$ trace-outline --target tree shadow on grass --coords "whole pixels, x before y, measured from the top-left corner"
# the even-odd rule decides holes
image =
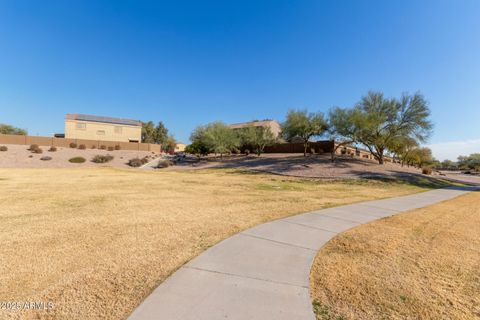
[[[475,184],[464,181],[451,179],[443,177],[428,176],[420,173],[407,173],[405,172],[392,170],[387,174],[375,174],[358,171],[352,172],[360,178],[385,181],[394,181],[400,183],[412,185],[423,188],[431,189],[446,188],[458,190],[462,190],[475,191],[479,190],[479,186]]]

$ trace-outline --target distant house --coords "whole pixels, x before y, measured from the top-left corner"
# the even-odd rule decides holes
[[[183,152],[185,150],[186,144],[182,143],[181,144],[180,142],[176,144],[175,149],[174,151],[177,152]]]
[[[65,138],[70,139],[77,139],[100,140],[109,141],[132,142],[141,142],[142,122],[135,120],[125,119],[79,114],[67,114],[65,118]]]
[[[235,129],[239,129],[244,128],[249,126],[262,127],[268,127],[274,135],[275,138],[279,138],[281,134],[281,126],[277,121],[273,120],[264,120],[260,121],[258,120],[254,120],[254,121],[239,123],[229,125],[229,127],[235,130]]]

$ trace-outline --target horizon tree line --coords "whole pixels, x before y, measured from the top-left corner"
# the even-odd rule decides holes
[[[332,161],[335,161],[335,154],[337,149],[348,145],[357,145],[364,146],[380,164],[384,163],[385,154],[390,154],[404,165],[423,165],[430,164],[433,160],[430,149],[419,146],[426,142],[432,133],[433,125],[430,119],[430,110],[427,102],[421,93],[416,93],[412,95],[402,94],[400,98],[386,98],[383,93],[371,91],[351,108],[334,107],[330,109],[327,116],[321,112],[309,112],[305,109],[288,111],[285,121],[281,124],[282,130],[282,138],[288,141],[295,139],[302,141],[304,148],[304,156],[306,156],[309,145],[313,138],[326,137],[337,142],[332,153]],[[187,151],[194,154],[201,155],[212,153],[223,155],[235,151],[239,146],[247,144],[255,145],[255,152],[260,155],[265,147],[278,141],[272,138],[268,128],[254,127],[237,130],[237,134],[222,122],[214,122],[196,128],[190,138],[192,144],[188,146]]]

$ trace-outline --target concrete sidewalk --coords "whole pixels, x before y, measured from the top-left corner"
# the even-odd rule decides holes
[[[158,287],[132,314],[129,319],[189,320],[246,319],[271,320],[315,319],[312,308],[309,292],[309,272],[314,259],[319,249],[336,234],[356,226],[385,217],[451,199],[475,189],[474,187],[440,189],[402,197],[367,202],[320,210],[274,221],[260,225],[237,234],[212,247],[182,267]]]

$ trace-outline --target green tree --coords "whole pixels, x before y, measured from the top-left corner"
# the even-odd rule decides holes
[[[457,163],[447,159],[447,160],[442,161],[440,165],[442,169],[450,170],[458,168],[457,167]]]
[[[187,153],[189,153],[195,155],[199,157],[208,155],[210,152],[209,148],[200,140],[195,140],[190,144],[186,146],[185,151]]]
[[[162,149],[166,152],[174,152],[177,144],[175,137],[172,135],[168,135],[165,142],[162,145]]]
[[[394,141],[398,142],[400,137],[409,137],[419,142],[425,142],[431,134],[432,129],[432,125],[429,119],[430,113],[428,104],[422,95],[417,93],[412,96],[406,94],[402,95],[400,100],[385,98],[382,92],[369,92],[367,96],[362,97],[361,101],[351,110],[336,111],[347,115],[342,119],[347,122],[341,125],[340,134],[346,139],[364,145],[372,154],[380,164],[384,163],[384,154],[395,145]]]
[[[426,166],[430,166],[433,164],[434,160],[431,149],[430,149],[426,147],[421,148],[417,147],[418,148],[415,148],[410,152],[405,160],[406,161],[408,165],[416,165],[421,168]]]
[[[458,164],[459,168],[464,169],[474,169],[478,171],[480,171],[480,153],[473,153],[475,154],[471,154],[468,156],[459,156],[458,159]]]
[[[145,123],[142,122],[142,142],[145,143],[155,143],[156,137],[156,130],[153,122],[151,121],[149,121]]]
[[[220,154],[221,158],[225,154],[231,152],[234,148],[239,146],[239,139],[233,130],[223,123],[221,122],[213,122],[205,126],[203,136],[205,143],[211,151],[216,154]]]
[[[302,139],[304,147],[304,156],[306,156],[307,151],[310,139],[316,136],[319,136],[326,132],[328,128],[328,124],[324,117],[323,113],[308,113],[307,110],[290,110],[287,114],[286,121],[282,125],[282,134],[286,140],[290,140],[293,138],[298,137]]]
[[[160,121],[157,125],[154,130],[154,143],[162,145],[163,148],[166,148],[166,145],[170,137],[168,133],[168,130],[163,123],[163,122]]]
[[[275,139],[274,135],[269,127],[253,126],[247,126],[249,127],[242,128],[239,132],[239,138],[242,146],[252,147],[255,153],[259,156],[264,152],[265,147],[271,145],[275,143]]]
[[[329,111],[328,128],[331,138],[335,143],[334,147],[331,152],[331,161],[334,162],[335,158],[336,151],[340,148],[349,145],[353,144],[357,141],[358,129],[355,125],[354,118],[357,110],[353,109],[347,109],[338,107],[334,107]]]
[[[19,135],[27,135],[27,131],[23,129],[19,128],[6,124],[0,124],[0,134]]]
[[[403,167],[411,152],[419,147],[418,142],[414,138],[407,136],[398,136],[390,141],[388,149],[392,152],[395,158],[399,158],[401,162],[402,167]]]
[[[192,144],[189,146],[188,151],[198,155],[205,155],[211,153],[220,154],[223,158],[223,154],[231,152],[235,148],[239,146],[239,138],[233,130],[221,122],[214,122],[202,126],[198,126],[192,133],[190,137]]]

